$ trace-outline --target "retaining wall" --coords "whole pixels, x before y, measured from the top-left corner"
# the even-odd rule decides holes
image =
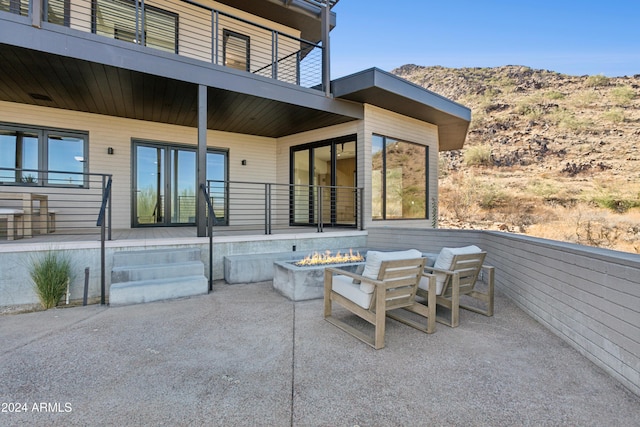
[[[393,249],[415,248],[427,252],[438,252],[441,248],[476,244],[488,252],[486,263],[496,267],[496,288],[510,298],[522,309],[585,356],[610,374],[635,393],[640,395],[640,255],[633,254],[500,232],[379,227],[369,229],[368,245]]]

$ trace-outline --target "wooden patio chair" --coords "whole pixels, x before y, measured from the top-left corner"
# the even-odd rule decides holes
[[[494,306],[494,278],[495,270],[493,266],[483,265],[487,253],[474,245],[460,248],[443,248],[438,257],[433,267],[425,267],[425,271],[436,275],[436,305],[445,307],[450,310],[449,318],[436,317],[437,321],[452,327],[459,327],[459,307],[488,316],[493,316]],[[426,305],[430,304],[432,299],[431,292],[426,286],[420,285],[416,295],[427,299]],[[463,294],[480,301],[485,308],[460,303],[460,298]],[[487,291],[483,292],[476,289],[476,285],[481,271],[484,271],[484,280],[487,286]]]
[[[331,267],[325,268],[324,285],[324,316],[326,320],[376,349],[384,348],[385,342],[386,317],[389,311],[403,308],[427,319],[427,327],[416,321],[401,319],[400,321],[424,332],[431,333],[435,330],[435,296],[432,306],[425,306],[415,301],[418,284],[423,277],[425,261],[418,250],[398,252],[381,252],[369,251],[366,264],[362,275]],[[337,303],[374,326],[374,333],[372,337],[332,315],[332,301]],[[435,276],[429,275],[431,286],[435,291]]]

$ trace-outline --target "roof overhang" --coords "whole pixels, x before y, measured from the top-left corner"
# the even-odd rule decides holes
[[[439,140],[439,151],[457,150],[463,147],[471,119],[471,110],[464,106],[394,75],[376,68],[372,68],[358,73],[343,77],[332,81],[332,92],[336,98],[372,105],[426,122],[431,123],[438,126]]]

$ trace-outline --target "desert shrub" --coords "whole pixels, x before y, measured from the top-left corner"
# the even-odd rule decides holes
[[[522,115],[531,120],[539,120],[545,113],[543,109],[540,104],[527,102],[523,102],[518,104],[515,110],[518,114]]]
[[[614,108],[607,111],[603,114],[603,118],[608,121],[613,122],[611,123],[617,124],[621,123],[625,121],[625,114],[623,110],[619,108]]]
[[[609,83],[609,78],[601,74],[597,74],[599,75],[592,75],[588,77],[585,83],[587,87],[600,87],[607,86]]]
[[[614,194],[602,194],[604,195],[597,196],[593,198],[593,202],[600,207],[608,209],[619,213],[623,213],[633,208],[640,207],[640,200],[623,198],[619,197]]]
[[[454,218],[459,221],[468,221],[477,210],[477,201],[476,181],[472,179],[465,179],[464,175],[460,173],[451,176],[451,185],[441,187],[439,197],[439,201],[442,207],[450,213],[452,213]]]
[[[482,166],[487,166],[491,165],[491,147],[488,145],[479,145],[473,146],[465,150],[464,155],[464,161],[467,166],[479,165]]]
[[[584,108],[593,106],[597,102],[599,95],[594,91],[588,91],[577,94],[577,96],[573,98],[573,105],[577,108]]]
[[[493,184],[487,185],[480,185],[478,189],[478,198],[477,202],[480,207],[484,209],[493,209],[499,206],[507,204],[509,198],[507,193]]]
[[[551,182],[547,181],[542,181],[538,180],[529,184],[529,191],[535,195],[546,199],[550,198],[556,195],[559,191],[558,186]]]
[[[627,106],[635,98],[636,94],[635,90],[628,86],[619,86],[612,89],[610,93],[610,96],[615,104],[619,106]]]
[[[35,290],[44,309],[48,309],[56,306],[58,302],[66,292],[67,284],[71,279],[71,262],[69,257],[65,252],[51,250],[46,252],[39,257],[34,258],[31,263],[30,274],[35,286]]]
[[[589,129],[593,124],[588,120],[580,120],[574,114],[564,110],[557,112],[554,116],[554,120],[561,129],[569,130],[576,132],[583,131]]]
[[[621,232],[620,228],[615,225],[609,224],[604,218],[595,218],[583,219],[578,215],[576,226],[575,234],[577,238],[577,243],[597,247],[614,247],[620,238]]]
[[[558,100],[566,98],[564,97],[566,96],[562,93],[558,91],[550,91],[545,94],[547,98],[554,100]]]

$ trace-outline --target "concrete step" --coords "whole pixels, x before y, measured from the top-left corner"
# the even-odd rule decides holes
[[[136,281],[145,281],[157,279],[165,279],[182,277],[187,276],[204,276],[204,265],[199,259],[198,261],[180,262],[161,264],[130,265],[115,267],[112,268],[111,277],[111,283],[118,283]]]
[[[118,267],[140,265],[150,265],[165,264],[195,261],[201,261],[200,248],[177,248],[175,249],[143,250],[139,251],[125,251],[113,253],[113,267]]]
[[[109,295],[109,305],[121,305],[134,304],[204,294],[208,293],[208,281],[204,274],[204,268],[199,248],[172,249],[131,251],[118,252],[114,254]]]
[[[149,302],[206,294],[208,293],[208,282],[205,276],[186,276],[179,278],[173,278],[125,282],[112,284],[110,288],[109,303],[112,306],[117,306]]]

